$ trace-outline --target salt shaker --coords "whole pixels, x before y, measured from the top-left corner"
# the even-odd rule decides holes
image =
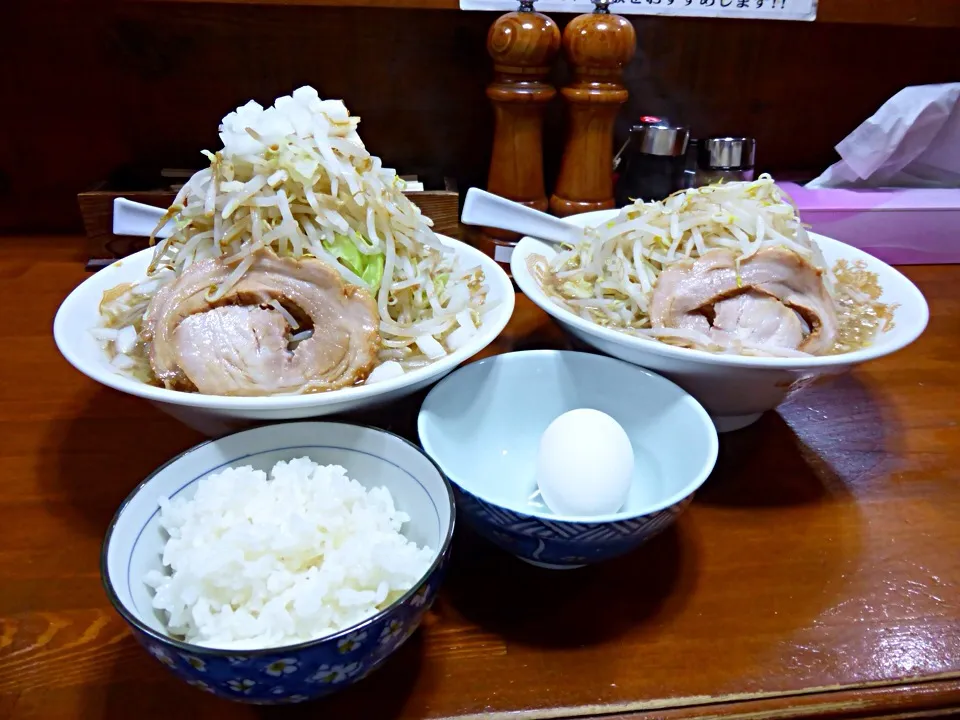
[[[739,137],[715,137],[699,141],[696,183],[699,186],[718,182],[748,181],[753,180],[756,142],[753,138]]]
[[[620,173],[616,188],[616,205],[621,208],[636,199],[650,202],[661,200],[683,187],[683,177],[689,130],[685,127],[667,124],[640,124],[632,127],[626,144],[621,152]]]

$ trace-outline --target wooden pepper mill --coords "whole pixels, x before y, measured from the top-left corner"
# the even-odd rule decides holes
[[[534,11],[533,0],[521,0],[518,11],[505,14],[496,20],[488,32],[487,49],[494,62],[495,78],[486,91],[493,106],[495,118],[494,141],[487,186],[489,191],[540,210],[546,210],[548,205],[544,187],[542,137],[543,114],[547,103],[555,97],[556,89],[545,81],[561,44],[561,34],[556,24],[547,16]],[[508,262],[512,246],[520,238],[516,234],[485,227],[482,248],[500,262]]]
[[[566,27],[563,34],[564,51],[573,72],[573,81],[561,91],[568,105],[568,133],[556,189],[550,200],[551,211],[560,217],[585,212],[615,207],[612,168],[614,124],[618,113],[629,94],[622,82],[622,70],[635,54],[636,36],[633,26],[626,18],[609,13],[609,0],[594,0],[595,12],[576,17]]]

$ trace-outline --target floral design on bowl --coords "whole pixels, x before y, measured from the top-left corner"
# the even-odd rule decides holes
[[[206,443],[173,460],[141,484],[118,511],[104,544],[101,568],[107,595],[143,647],[174,674],[198,690],[236,701],[264,705],[297,703],[334,693],[372,673],[415,632],[435,597],[445,569],[454,527],[454,503],[451,488],[434,464],[414,445],[388,432],[345,424],[308,422],[266,426]],[[370,479],[389,488],[399,508],[410,516],[415,540],[438,550],[435,560],[420,581],[383,610],[359,624],[324,638],[265,650],[223,650],[188,644],[167,635],[152,609],[149,589],[135,579],[158,567],[162,540],[156,524],[157,498],[188,487],[220,465],[242,458],[244,463],[272,466],[276,461],[305,455],[320,463],[354,464],[356,480]]]

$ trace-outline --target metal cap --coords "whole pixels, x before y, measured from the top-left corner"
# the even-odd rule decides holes
[[[611,0],[592,0],[595,7],[594,13],[599,14],[610,14],[609,5],[611,4]]]
[[[660,156],[680,156],[685,154],[689,137],[689,131],[686,127],[660,124],[653,125],[644,124],[632,126],[631,131],[631,138],[636,144],[636,150],[642,153]]]
[[[730,169],[753,168],[754,164],[756,141],[752,138],[719,137],[700,140],[698,151],[698,166],[703,169]]]

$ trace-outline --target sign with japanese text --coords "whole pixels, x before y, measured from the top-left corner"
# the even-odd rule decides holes
[[[699,17],[719,17],[753,19],[797,20],[804,21],[814,20],[816,16],[817,0],[611,0],[610,12],[623,15],[633,14]],[[535,4],[535,9],[542,12],[583,13],[590,12],[595,8],[591,0],[538,0]],[[518,9],[519,0],[460,0],[460,9],[471,10],[509,11]]]

